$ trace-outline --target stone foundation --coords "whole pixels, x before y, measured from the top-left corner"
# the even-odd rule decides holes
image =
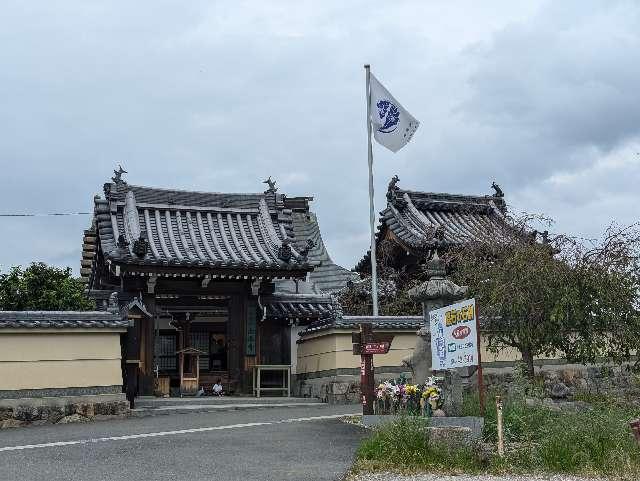
[[[600,365],[590,366],[556,363],[552,361],[536,366],[536,384],[542,388],[544,396],[557,399],[570,398],[577,393],[596,395],[609,394],[620,395],[631,394],[640,395],[640,376],[626,370],[624,366],[614,366]],[[360,378],[358,370],[345,369],[325,372],[318,376],[310,375],[295,375],[292,384],[292,395],[302,397],[315,397],[330,404],[348,404],[360,402]],[[519,387],[515,380],[513,364],[486,363],[484,367],[484,378],[485,388],[489,391],[497,391],[508,394],[514,394]],[[381,381],[399,377],[402,372],[411,381],[411,373],[398,368],[385,371],[378,367],[375,374],[376,383]],[[468,392],[476,390],[478,375],[474,374],[469,377],[460,379],[463,389]]]
[[[554,364],[550,363],[536,366],[535,371],[535,385],[540,387],[546,397],[561,399],[567,398],[579,393],[594,395],[614,394],[619,395],[631,395],[640,393],[640,377],[623,366],[602,365]],[[484,368],[484,383],[488,390],[499,390],[506,393],[513,393],[518,387],[513,367],[508,366],[500,367],[489,367]],[[475,386],[477,378],[473,376],[468,387]]]
[[[333,404],[358,404],[361,402],[359,369],[343,369],[332,372],[324,372],[321,376],[305,375],[296,375],[292,384],[292,395],[300,397],[315,397],[326,403]],[[411,379],[411,373],[399,368],[392,368],[388,370],[384,370],[384,368],[377,368],[375,375],[376,383],[386,380],[399,377],[402,372],[407,378]]]
[[[63,424],[74,422],[86,422],[95,420],[117,418],[128,416],[130,412],[128,403],[123,394],[108,394],[91,396],[29,398],[5,399],[0,401],[0,429],[32,425]]]

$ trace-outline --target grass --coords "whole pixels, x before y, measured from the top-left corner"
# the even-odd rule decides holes
[[[376,429],[370,437],[362,442],[358,450],[356,468],[371,470],[396,470],[400,467],[404,470],[448,470],[453,467],[452,471],[467,472],[481,472],[483,464],[479,449],[448,449],[447,447],[430,443],[425,435],[425,429],[428,425],[428,419],[410,416],[403,416],[395,423],[386,425],[380,429]]]
[[[484,434],[485,450],[475,446],[452,449],[430,443],[424,435],[425,420],[405,418],[394,424],[375,430],[370,437],[362,442],[357,455],[356,469],[383,470],[438,471],[474,473],[559,473],[613,477],[621,479],[640,479],[640,448],[630,433],[629,420],[640,417],[640,408],[618,403],[596,403],[590,412],[556,413],[542,407],[526,407],[522,401],[505,402],[504,411],[505,437],[507,452],[504,460],[495,455],[495,444],[497,436],[495,406],[489,406],[486,413]],[[465,415],[477,414],[471,398],[465,405]]]

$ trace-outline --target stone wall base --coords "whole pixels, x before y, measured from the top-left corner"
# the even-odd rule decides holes
[[[555,398],[569,398],[578,393],[584,393],[596,395],[607,394],[621,395],[630,394],[640,395],[640,376],[628,370],[623,366],[564,364],[560,362],[548,362],[535,365],[536,384],[543,390],[542,395]],[[357,369],[342,369],[318,373],[293,375],[292,395],[302,397],[315,397],[330,404],[348,404],[360,402],[360,377]],[[515,381],[513,363],[485,363],[483,367],[485,388],[511,394],[521,387]],[[377,368],[375,374],[376,383],[381,381],[399,377],[401,369],[391,369]],[[477,375],[473,374],[468,377],[463,376],[460,381],[464,390],[468,392],[477,390]],[[411,372],[402,371],[410,381],[412,377]]]
[[[616,395],[635,394],[640,393],[640,377],[623,366],[606,365],[552,364],[543,364],[535,367],[535,385],[542,389],[545,396],[556,398],[567,398],[579,393],[594,395],[612,394]],[[500,390],[507,393],[513,393],[520,388],[516,380],[513,367],[484,368],[483,378],[486,388]],[[475,387],[477,380],[476,375],[470,378],[469,388]]]
[[[320,401],[332,404],[358,404],[361,402],[359,369],[348,370],[344,369],[334,373],[330,372],[324,372],[322,376],[317,377],[308,375],[300,374],[293,376],[292,389],[292,395],[300,397],[314,397],[320,399]],[[377,368],[375,374],[376,382],[399,377],[400,373],[398,369],[393,369],[392,372],[385,372],[383,368]],[[410,380],[411,372],[402,371]]]
[[[31,425],[62,424],[124,417],[130,415],[129,404],[124,395],[125,394],[112,394],[81,396],[49,397],[9,399],[0,399],[0,429]]]

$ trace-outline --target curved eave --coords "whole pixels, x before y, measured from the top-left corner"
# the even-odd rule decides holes
[[[307,264],[261,266],[257,265],[238,264],[216,265],[205,262],[180,263],[158,262],[154,263],[143,260],[124,262],[120,259],[108,259],[109,270],[115,275],[151,276],[170,277],[197,277],[208,276],[215,278],[247,279],[252,278],[303,278],[314,268]]]

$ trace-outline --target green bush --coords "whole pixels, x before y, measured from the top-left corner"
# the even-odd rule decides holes
[[[485,455],[476,447],[463,447],[452,449],[430,443],[423,432],[429,421],[418,418],[407,417],[374,431],[372,435],[361,444],[357,455],[361,466],[363,462],[370,469],[393,469],[398,467],[413,470],[468,472],[567,473],[587,475],[614,476],[624,479],[640,479],[640,448],[631,435],[629,421],[640,416],[640,407],[614,403],[601,403],[592,405],[592,410],[585,412],[554,412],[543,406],[529,407],[520,400],[509,400],[504,403],[503,413],[506,451],[505,459],[499,459],[496,453],[497,431],[495,402],[487,403],[483,437],[487,447]],[[476,414],[475,399],[471,397],[465,401],[465,414]]]
[[[428,426],[428,418],[408,416],[403,416],[397,422],[388,424],[374,430],[373,434],[360,445],[357,455],[360,467],[365,466],[369,469],[395,469],[412,470],[429,469],[463,472],[479,472],[486,468],[486,461],[482,457],[480,451],[474,447],[464,446],[453,448],[431,442],[426,434],[425,430]]]
[[[602,404],[594,406],[592,411],[577,413],[558,413],[550,412],[544,408],[528,408],[515,404],[508,404],[505,410],[505,437],[507,443],[519,443],[518,449],[509,451],[507,459],[510,464],[521,470],[527,470],[551,472],[611,475],[627,476],[634,472],[636,480],[640,474],[640,448],[631,435],[629,425],[630,420],[640,415],[639,409],[624,408]],[[491,439],[495,439],[493,422],[487,424],[486,436]]]

